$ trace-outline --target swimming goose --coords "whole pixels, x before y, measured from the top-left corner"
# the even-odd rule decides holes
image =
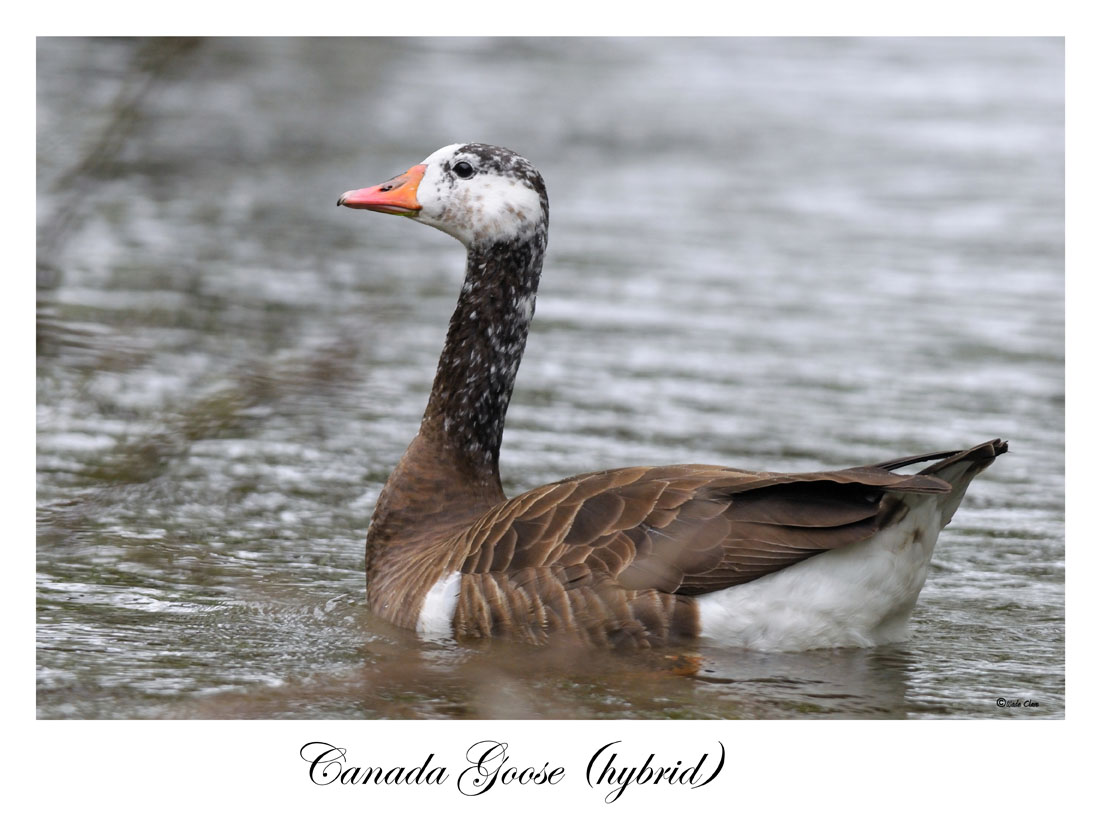
[[[467,247],[466,272],[420,429],[380,493],[365,544],[369,608],[382,618],[431,638],[477,639],[504,636],[538,644],[562,637],[595,646],[641,648],[699,639],[766,651],[874,645],[903,639],[941,528],[949,522],[972,478],[1008,448],[997,438],[963,451],[938,452],[837,471],[806,473],[747,472],[708,464],[626,468],[578,475],[510,498],[502,490],[498,464],[504,421],[531,322],[547,240],[548,200],[542,177],[529,161],[505,148],[470,142],[445,146],[405,172],[379,185],[343,193],[338,205],[408,217],[448,233]],[[932,463],[912,475],[895,471],[919,463]]]

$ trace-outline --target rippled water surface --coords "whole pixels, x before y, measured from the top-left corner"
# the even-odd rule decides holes
[[[37,702],[39,717],[657,717],[1063,717],[1064,711],[1063,49],[1061,40],[325,40],[101,41],[38,41]],[[709,648],[633,657],[428,644],[372,618],[364,607],[362,541],[379,488],[416,429],[464,266],[461,247],[444,235],[408,221],[335,208],[339,193],[385,179],[445,144],[468,140],[505,144],[532,158],[547,179],[553,220],[542,290],[506,433],[501,468],[508,493],[594,468],[693,461],[781,471],[842,467],[1005,437],[1012,450],[977,480],[941,542],[906,645],[779,655]],[[1035,708],[999,709],[998,697],[1037,701]]]

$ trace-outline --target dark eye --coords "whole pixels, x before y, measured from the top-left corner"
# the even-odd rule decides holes
[[[468,179],[474,175],[475,171],[471,164],[465,161],[461,161],[454,165],[452,169],[457,176],[463,179]]]

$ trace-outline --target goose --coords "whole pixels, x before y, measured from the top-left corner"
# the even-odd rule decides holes
[[[529,331],[547,242],[549,207],[543,177],[527,159],[506,148],[467,142],[445,146],[403,173],[375,186],[344,192],[340,206],[407,217],[450,234],[466,247],[465,276],[420,427],[378,496],[366,541],[366,596],[373,614],[431,640],[515,639],[539,645],[560,639],[598,648],[642,649],[695,642],[769,651],[872,646],[904,640],[939,532],[951,519],[972,479],[1008,447],[998,438],[964,450],[942,451],[841,470],[806,473],[752,472],[712,465],[641,466],[581,474],[508,498],[503,491],[498,465],[504,422]],[[909,475],[897,470],[923,463],[930,464]]]

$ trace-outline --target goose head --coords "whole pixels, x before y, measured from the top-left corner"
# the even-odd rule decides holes
[[[405,216],[441,230],[459,240],[468,248],[505,242],[518,242],[545,235],[549,214],[546,190],[541,175],[527,159],[505,148],[476,143],[445,145],[405,172],[378,185],[344,193],[337,205]]]

